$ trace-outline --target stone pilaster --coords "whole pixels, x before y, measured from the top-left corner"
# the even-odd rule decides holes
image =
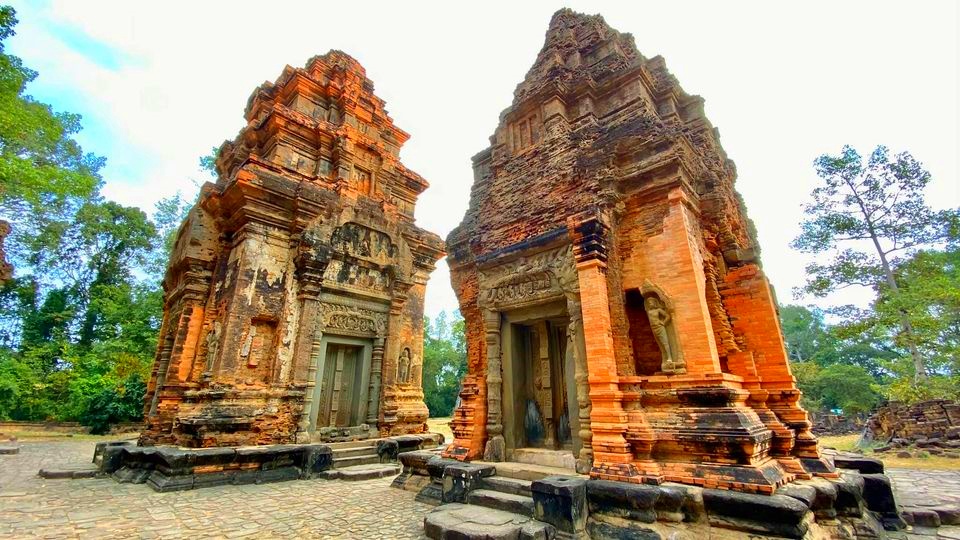
[[[382,375],[382,368],[385,342],[385,338],[378,336],[374,341],[372,351],[371,364],[366,423],[372,426],[376,424],[379,417],[380,394]]]
[[[579,296],[567,295],[567,309],[570,318],[567,331],[568,347],[574,359],[574,375],[576,386],[578,409],[579,431],[578,435],[581,445],[577,458],[577,471],[582,474],[589,473],[593,463],[592,436],[590,415],[591,411],[590,392],[586,354],[584,344],[583,321]]]
[[[487,357],[486,381],[487,385],[487,440],[484,453],[484,460],[497,462],[505,460],[505,441],[503,436],[502,413],[502,382],[501,335],[501,318],[499,312],[492,310],[483,310],[483,322],[484,326]]]

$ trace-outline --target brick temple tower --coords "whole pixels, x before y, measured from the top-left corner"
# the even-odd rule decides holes
[[[467,326],[468,370],[452,425],[456,440],[444,454],[458,459],[560,463],[603,479],[650,483],[668,481],[765,493],[793,479],[836,475],[821,456],[787,361],[773,295],[759,263],[756,237],[734,184],[736,169],[719,144],[718,132],[704,116],[703,99],[686,93],[666,68],[662,57],[642,57],[630,36],[611,29],[602,18],[562,10],[553,15],[543,48],[501,118],[489,147],[473,157],[474,180],[469,210],[447,240],[451,278]]]
[[[247,123],[234,140],[220,146],[217,183],[204,185],[199,200],[180,229],[164,283],[164,315],[157,354],[146,397],[147,428],[140,441],[145,444],[174,444],[193,447],[339,440],[424,432],[427,413],[421,386],[423,301],[427,279],[444,250],[441,238],[414,225],[414,211],[418,196],[429,186],[425,180],[399,162],[399,150],[410,135],[395,127],[360,63],[340,51],[310,59],[305,69],[287,67],[275,83],[265,83],[251,95],[245,113]]]

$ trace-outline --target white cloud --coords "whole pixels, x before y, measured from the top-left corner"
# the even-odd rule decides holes
[[[556,2],[488,2],[468,7],[446,3],[348,3],[176,2],[146,4],[55,1],[46,5],[16,5],[21,23],[11,49],[42,74],[36,86],[58,108],[81,112],[97,137],[81,139],[87,148],[109,157],[107,195],[149,209],[155,200],[179,190],[193,194],[198,158],[240,129],[247,97],[262,81],[276,79],[285,64],[302,65],[312,56],[336,47],[354,55],[364,66],[399,127],[413,135],[403,152],[403,162],[432,182],[417,208],[418,224],[445,236],[460,220],[466,208],[472,176],[469,157],[486,147],[501,110],[510,104],[513,89],[535,58]],[[803,280],[803,259],[787,247],[797,233],[802,204],[816,180],[811,163],[816,156],[851,143],[866,153],[879,143],[911,151],[935,176],[930,199],[940,206],[960,205],[958,170],[957,3],[863,2],[783,2],[565,3],[580,11],[603,14],[612,27],[633,34],[643,55],[662,55],[687,92],[705,96],[707,116],[721,131],[723,145],[739,168],[738,186],[759,229],[765,267],[784,302]],[[105,67],[56,36],[64,24],[122,52],[119,68]],[[445,266],[440,265],[428,289],[427,312],[457,307]],[[852,293],[834,301],[862,300],[865,296]]]

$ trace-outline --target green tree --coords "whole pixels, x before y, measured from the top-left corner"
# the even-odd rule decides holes
[[[862,367],[854,365],[834,364],[823,368],[813,362],[798,362],[791,365],[799,388],[803,393],[803,405],[810,410],[829,411],[839,410],[846,414],[856,414],[869,412],[878,404],[881,398],[876,381],[872,375]]]
[[[875,380],[866,370],[859,366],[835,364],[820,370],[813,382],[813,393],[824,409],[831,410],[839,409],[846,414],[866,413],[873,409],[880,400],[880,395],[875,389]]]
[[[785,305],[780,308],[781,325],[785,340],[789,359],[793,362],[803,362],[812,361],[820,363],[824,363],[824,357],[832,355],[836,348],[836,338],[828,332],[822,311],[795,305]]]
[[[203,156],[199,158],[199,165],[200,169],[210,173],[213,177],[217,177],[216,162],[219,156],[219,147],[212,147],[210,154]]]
[[[957,210],[934,211],[924,202],[923,191],[932,178],[918,161],[906,152],[891,156],[887,148],[879,146],[865,162],[853,147],[845,146],[839,156],[822,155],[815,162],[816,172],[823,182],[812,191],[812,201],[804,207],[808,217],[802,224],[802,233],[793,242],[793,247],[808,253],[833,255],[828,263],[814,262],[807,266],[808,280],[804,290],[821,297],[838,289],[856,285],[866,286],[897,297],[902,286],[895,271],[900,262],[916,250],[941,244],[957,236],[960,220]],[[918,345],[914,324],[909,312],[901,310],[898,314],[898,331],[894,337],[896,344],[909,351],[914,367],[913,382],[923,381],[927,376],[926,361]]]
[[[826,323],[823,310],[795,305],[787,305],[780,308],[781,325],[790,360],[794,363],[807,362],[823,367],[834,365],[854,365],[862,367],[880,383],[890,373],[884,367],[885,363],[897,357],[898,353],[885,344],[882,335],[878,335],[874,328],[860,328],[854,329],[848,325],[833,326]]]
[[[156,283],[160,283],[164,277],[168,262],[173,249],[179,227],[186,218],[192,207],[192,205],[179,191],[172,196],[162,199],[156,203],[153,218],[157,231],[153,252],[147,264],[146,268],[151,277]]]
[[[25,93],[26,85],[37,77],[37,73],[24,66],[20,59],[6,53],[6,40],[14,35],[14,27],[17,22],[14,8],[0,5],[0,217],[12,223],[13,230],[8,247],[16,263],[23,254],[23,246],[41,237],[48,238],[56,234],[49,229],[63,229],[57,226],[65,214],[69,215],[77,203],[97,192],[101,183],[99,171],[105,163],[104,159],[84,152],[72,137],[81,129],[79,115],[53,111],[50,106],[37,101]]]
[[[436,417],[443,417],[451,415],[454,408],[462,379],[466,372],[466,346],[464,334],[465,328],[463,319],[458,314],[454,314],[452,323],[448,321],[448,315],[442,311],[432,323],[428,317],[424,318],[425,327],[423,369],[423,383],[424,397],[431,416]]]
[[[103,199],[99,194],[102,159],[82,152],[72,137],[80,129],[79,116],[57,112],[25,95],[26,85],[37,75],[3,50],[4,43],[12,34],[16,20],[12,8],[0,7],[0,218],[12,221],[14,233],[6,247],[17,267],[15,277],[0,284],[0,417],[24,420],[78,420],[103,430],[106,423],[139,418],[146,377],[149,373],[162,313],[162,295],[158,281],[140,280],[158,251],[168,252],[169,241],[165,241],[185,205],[178,199],[157,210],[162,235],[142,211]]]

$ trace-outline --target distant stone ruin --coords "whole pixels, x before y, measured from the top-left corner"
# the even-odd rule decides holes
[[[920,442],[926,445],[937,446],[929,442],[960,441],[960,403],[951,400],[937,399],[908,405],[900,403],[891,403],[877,409],[867,422],[867,428],[874,440],[884,442],[896,440],[903,445]]]

